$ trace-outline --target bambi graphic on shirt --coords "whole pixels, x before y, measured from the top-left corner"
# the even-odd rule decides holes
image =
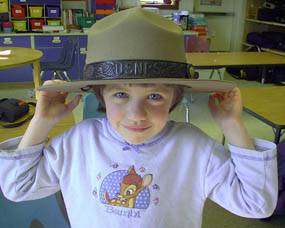
[[[150,192],[149,187],[153,179],[152,174],[146,174],[141,177],[136,171],[134,166],[130,166],[128,170],[118,170],[111,173],[105,177],[101,185],[100,192],[100,201],[105,204],[115,206],[140,209],[145,209],[149,206],[150,202]]]

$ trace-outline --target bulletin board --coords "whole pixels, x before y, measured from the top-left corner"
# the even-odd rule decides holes
[[[217,13],[230,13],[234,12],[234,1],[232,0],[195,0],[194,5],[194,11],[196,12],[200,12]]]

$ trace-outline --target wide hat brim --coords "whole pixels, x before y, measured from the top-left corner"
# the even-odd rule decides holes
[[[168,84],[184,86],[191,89],[194,92],[207,92],[228,91],[235,87],[234,83],[225,81],[205,80],[196,79],[195,74],[191,74],[191,65],[187,63],[184,44],[184,36],[181,28],[173,22],[155,13],[152,13],[140,8],[132,8],[127,10],[121,11],[105,18],[95,23],[90,29],[88,33],[88,40],[86,60],[83,73],[83,81],[78,81],[62,82],[43,86],[39,90],[46,91],[73,92],[82,92],[90,91],[94,85],[131,84]]]
[[[66,92],[92,92],[92,88],[93,86],[121,84],[162,84],[177,85],[182,86],[188,88],[192,92],[200,92],[204,93],[219,92],[226,92],[236,87],[236,83],[229,81],[214,80],[192,79],[178,79],[152,78],[150,79],[125,79],[103,80],[79,81],[56,81],[52,84],[44,85],[38,89],[41,91]]]

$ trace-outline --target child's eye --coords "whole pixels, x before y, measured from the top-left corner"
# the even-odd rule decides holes
[[[113,95],[113,96],[117,98],[128,98],[128,94],[124,92],[118,92]]]
[[[162,96],[159,94],[153,93],[155,94],[150,94],[148,97],[148,99],[156,101],[158,101],[162,99]]]

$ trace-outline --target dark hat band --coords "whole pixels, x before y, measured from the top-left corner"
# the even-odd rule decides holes
[[[190,78],[190,65],[186,63],[168,61],[152,60],[117,60],[113,61],[105,61],[87,64],[84,69],[84,80],[97,80],[120,79],[139,79],[162,78]]]

